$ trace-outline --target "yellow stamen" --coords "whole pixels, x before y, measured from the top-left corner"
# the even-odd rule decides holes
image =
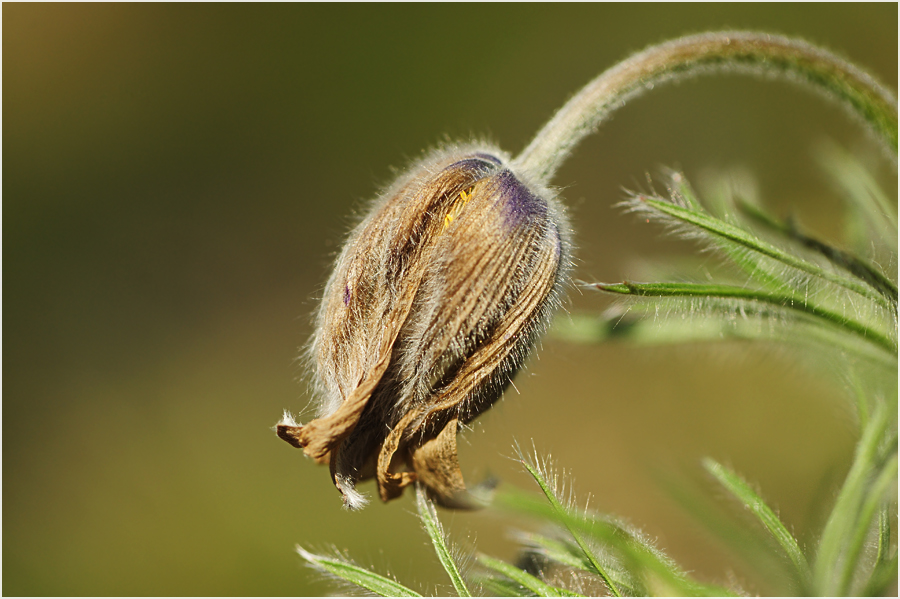
[[[464,206],[472,199],[471,187],[468,194],[466,190],[460,191],[459,199],[455,201],[448,212],[445,216],[442,232],[446,230],[453,221],[459,214]]]

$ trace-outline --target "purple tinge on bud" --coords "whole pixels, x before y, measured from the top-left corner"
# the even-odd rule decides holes
[[[367,500],[354,488],[359,481],[376,477],[380,497],[386,501],[400,495],[404,487],[417,480],[425,485],[432,497],[446,506],[465,507],[465,488],[456,457],[456,431],[498,400],[549,321],[568,271],[569,232],[566,217],[553,192],[517,177],[504,154],[489,148],[467,147],[436,151],[416,164],[376,201],[366,217],[352,232],[337,261],[322,300],[313,347],[321,404],[318,418],[303,426],[288,421],[277,425],[278,435],[316,460],[330,465],[333,482],[350,508],[361,508]]]

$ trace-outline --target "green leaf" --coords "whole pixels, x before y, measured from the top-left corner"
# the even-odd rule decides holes
[[[508,492],[498,495],[497,500],[509,509],[545,520],[554,521],[568,530],[594,568],[602,562],[586,542],[585,538],[592,538],[620,555],[630,567],[612,575],[606,569],[604,582],[625,579],[642,574],[646,583],[660,582],[664,588],[659,594],[702,595],[731,595],[725,589],[701,584],[691,579],[666,556],[637,534],[616,523],[564,508],[540,468],[530,462],[520,453],[520,460],[544,492],[547,502],[542,501],[521,492]],[[628,590],[630,594],[646,595],[649,591],[632,581]],[[654,586],[654,592],[660,587]],[[646,574],[654,575],[648,578]]]
[[[510,564],[485,555],[479,555],[477,559],[479,563],[488,568],[505,576],[540,597],[561,597],[565,596],[574,597],[580,597],[581,595],[562,589],[557,588],[547,584],[538,578]]]
[[[535,480],[545,495],[558,519],[563,522],[591,565],[593,572],[603,580],[613,596],[620,597],[621,593],[590,548],[583,540],[578,530],[570,525],[564,517],[566,513],[555,493],[537,468],[523,459],[522,464]]]
[[[898,557],[896,553],[884,563],[878,563],[864,591],[864,595],[869,596],[884,596],[887,592],[890,585],[896,586],[898,571]]]
[[[684,480],[682,472],[676,475],[666,469],[657,474],[672,497],[705,528],[721,541],[727,552],[738,557],[748,565],[763,588],[757,591],[764,595],[795,596],[802,593],[792,564],[781,552],[773,550],[773,543],[769,535],[757,526],[750,526],[742,519],[736,519],[732,510],[726,511],[718,495],[709,492],[708,485],[702,485]],[[738,595],[747,595],[739,590]]]
[[[628,203],[636,209],[645,208],[663,214],[713,235],[734,243],[773,259],[783,264],[837,285],[872,300],[887,309],[891,308],[891,303],[879,293],[868,286],[860,283],[855,280],[824,269],[816,264],[784,251],[771,244],[760,239],[742,228],[732,225],[706,214],[678,206],[670,202],[643,195],[637,195]]]
[[[771,535],[793,563],[798,578],[804,587],[808,585],[810,578],[810,570],[807,561],[796,540],[787,529],[774,512],[755,492],[748,484],[735,473],[712,459],[706,458],[703,463],[706,470],[742,504],[754,515]]]
[[[623,282],[614,284],[606,283],[595,283],[590,286],[600,290],[619,294],[649,297],[688,297],[732,299],[759,302],[814,317],[831,325],[840,327],[845,330],[877,345],[896,356],[897,346],[890,338],[858,322],[821,307],[802,297],[786,293],[782,294],[728,285],[683,283],[643,283]]]
[[[788,239],[799,243],[803,246],[818,253],[836,267],[844,270],[871,286],[897,306],[898,298],[898,287],[876,267],[853,255],[802,233],[792,224],[782,222],[767,213],[759,207],[746,201],[740,201],[737,206],[747,215]]]
[[[633,343],[640,346],[653,346],[701,342],[718,342],[731,339],[754,341],[775,341],[797,346],[799,358],[807,357],[812,359],[811,366],[822,365],[821,354],[831,354],[840,361],[846,362],[848,356],[852,356],[858,365],[864,361],[882,371],[884,376],[896,377],[897,357],[880,346],[864,340],[856,335],[849,335],[835,327],[824,327],[812,319],[784,319],[775,317],[777,313],[770,310],[753,310],[753,304],[743,304],[738,318],[732,312],[718,311],[714,305],[705,310],[674,303],[693,301],[689,299],[669,298],[674,305],[668,308],[684,313],[689,317],[675,318],[658,317],[668,306],[657,303],[633,303],[624,308],[624,313],[612,310],[604,315],[572,314],[560,315],[554,320],[551,335],[559,339],[575,343],[600,343],[614,341]]]
[[[465,583],[457,565],[447,544],[442,526],[437,516],[436,510],[433,504],[425,495],[425,488],[421,485],[416,486],[416,496],[418,512],[424,527],[434,547],[440,562],[450,578],[459,596],[464,597],[470,597],[471,595]]]
[[[522,543],[526,545],[528,551],[552,563],[590,574],[597,577],[592,564],[585,555],[581,548],[573,541],[556,539],[533,533],[522,533],[520,537]],[[639,588],[635,582],[635,578],[622,568],[611,564],[604,569],[615,585],[627,595],[635,595],[646,594],[646,590]],[[598,555],[598,561],[604,564],[604,556]]]
[[[886,504],[883,505],[879,515],[879,531],[877,545],[876,560],[876,567],[886,565],[890,560],[891,536],[891,525],[889,508]]]
[[[857,569],[864,543],[877,516],[879,510],[884,504],[890,491],[897,488],[898,459],[895,452],[888,460],[869,488],[861,506],[855,528],[852,532],[845,552],[842,575],[840,579],[838,588],[845,594],[849,594],[853,576]]]
[[[818,594],[827,596],[845,594],[847,585],[846,572],[855,568],[854,539],[859,529],[870,525],[861,514],[879,459],[879,448],[885,437],[889,426],[888,409],[881,403],[873,412],[857,446],[854,460],[823,531],[813,569],[814,590]],[[894,476],[896,476],[896,453],[894,453]]]
[[[744,271],[751,279],[763,286],[772,290],[783,291],[791,288],[790,281],[785,273],[766,265],[767,258],[756,252],[749,251],[744,247],[719,236],[710,237],[719,249],[736,265]],[[680,199],[683,206],[698,213],[706,212],[685,176],[678,172],[673,172],[668,176],[673,186],[672,197],[673,201]],[[723,196],[718,203],[721,214],[718,220],[725,221],[729,216],[734,223],[738,220],[733,211],[732,202],[726,201]]]
[[[529,550],[539,555],[553,563],[588,572],[593,572],[591,564],[578,546],[572,543],[551,538],[535,533],[522,533],[519,535],[522,543],[528,546]]]
[[[534,517],[542,521],[553,521],[567,530],[573,531],[581,538],[591,538],[619,552],[627,561],[632,575],[653,574],[663,586],[664,590],[655,594],[695,596],[729,596],[733,594],[722,588],[701,584],[691,579],[657,550],[616,524],[596,518],[582,516],[565,511],[559,512],[546,502],[521,492],[506,491],[497,495],[496,501],[508,509]],[[632,582],[628,594],[639,595],[646,595],[650,593]],[[609,577],[615,579],[626,577],[625,571]]]
[[[481,590],[490,593],[494,596],[499,597],[520,597],[529,596],[526,589],[506,578],[493,576],[480,576],[476,574],[474,577],[475,582],[481,586]]]
[[[347,560],[310,553],[298,545],[295,549],[299,555],[318,569],[326,572],[378,595],[388,597],[420,597],[421,595],[410,589],[388,578],[358,566]]]
[[[894,250],[897,246],[897,223],[896,204],[889,200],[872,175],[860,162],[857,158],[834,142],[825,141],[817,146],[815,154],[824,172],[830,176],[845,193],[849,205],[854,212],[871,227],[873,235],[867,235],[863,238],[867,244],[874,238],[877,242],[890,244]]]

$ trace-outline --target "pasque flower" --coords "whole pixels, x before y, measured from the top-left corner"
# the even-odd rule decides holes
[[[516,174],[505,154],[491,147],[455,146],[436,151],[417,162],[375,201],[364,220],[352,232],[337,261],[322,299],[312,351],[318,378],[319,417],[301,427],[288,415],[277,427],[278,436],[330,467],[332,478],[349,508],[361,508],[367,500],[355,489],[358,482],[375,476],[380,497],[386,501],[401,495],[403,487],[418,480],[436,501],[457,508],[465,505],[465,486],[457,463],[456,436],[459,427],[489,408],[501,395],[546,326],[559,298],[569,265],[569,237],[567,219],[553,192]]]
[[[318,379],[319,418],[300,426],[287,413],[276,429],[279,436],[318,461],[329,464],[333,481],[350,509],[362,507],[366,500],[356,489],[356,483],[375,476],[382,500],[398,497],[409,483],[421,481],[434,499],[448,506],[466,505],[465,489],[456,456],[456,431],[497,401],[550,319],[569,269],[569,231],[564,210],[546,185],[576,146],[630,99],[662,83],[704,73],[743,72],[783,76],[839,100],[869,125],[897,162],[897,103],[892,94],[861,70],[833,55],[798,40],[749,32],[720,32],[684,37],[646,49],[601,74],[568,101],[514,160],[492,147],[446,147],[417,162],[379,198],[345,243],[322,299],[312,351]]]

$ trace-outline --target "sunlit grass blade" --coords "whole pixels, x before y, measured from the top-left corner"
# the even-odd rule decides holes
[[[378,595],[388,597],[420,597],[421,595],[410,589],[386,577],[361,567],[347,560],[338,558],[314,554],[297,545],[296,549],[297,553],[316,568],[327,573],[351,583]]]
[[[808,563],[797,541],[780,520],[774,512],[754,490],[739,476],[714,460],[708,458],[703,461],[704,468],[746,508],[756,517],[787,555],[793,564],[802,587],[806,587],[810,580],[810,571]]]
[[[827,596],[843,594],[845,566],[852,556],[847,553],[853,548],[850,541],[858,528],[867,524],[861,521],[861,511],[874,472],[879,460],[879,447],[884,439],[889,423],[887,407],[880,405],[873,412],[857,446],[856,455],[821,536],[818,552],[813,567],[814,590],[818,594]]]
[[[583,595],[575,593],[549,585],[538,578],[510,564],[485,555],[479,555],[477,559],[479,563],[483,566],[501,574],[540,597],[578,597]]]
[[[668,201],[644,195],[636,195],[627,204],[635,210],[647,210],[667,216],[687,225],[694,226],[707,233],[739,245],[773,259],[787,266],[835,284],[876,302],[886,308],[891,308],[890,302],[874,289],[853,279],[825,269],[820,266],[781,249],[761,239],[741,228],[722,221],[704,213],[682,207]]]
[[[470,593],[447,543],[442,526],[437,516],[436,510],[433,504],[426,496],[424,487],[417,484],[416,493],[417,509],[424,527],[434,547],[440,562],[450,578],[453,585],[459,596],[464,597],[471,597]]]
[[[689,297],[731,299],[758,302],[797,312],[820,319],[830,325],[840,327],[848,332],[859,336],[896,355],[897,351],[896,343],[885,335],[858,322],[821,307],[804,298],[797,296],[728,285],[683,283],[643,283],[624,282],[620,283],[595,283],[590,286],[603,291],[620,294],[648,297]]]

